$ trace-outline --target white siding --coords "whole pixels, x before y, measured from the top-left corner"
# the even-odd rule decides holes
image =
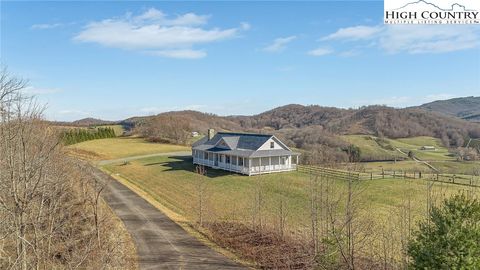
[[[273,137],[269,139],[265,144],[261,146],[258,150],[279,150],[283,149],[288,150],[284,148],[283,148]],[[271,143],[273,142],[274,144],[274,148],[271,148]]]

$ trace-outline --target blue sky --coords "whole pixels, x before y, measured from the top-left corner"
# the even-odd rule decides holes
[[[165,111],[191,109],[223,115],[259,113],[275,107],[292,103],[342,107],[346,108],[372,104],[383,104],[396,107],[415,105],[437,99],[480,94],[480,26],[465,25],[437,26],[386,26],[382,23],[383,1],[261,2],[151,2],[1,2],[1,61],[13,73],[29,79],[30,85],[26,92],[36,95],[40,102],[47,102],[46,118],[54,120],[71,120],[88,117],[116,120],[137,115],[149,115]]]

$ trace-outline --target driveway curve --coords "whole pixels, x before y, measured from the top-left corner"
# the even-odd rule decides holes
[[[246,268],[232,261],[226,257],[209,248],[194,237],[190,235],[177,224],[160,211],[134,192],[102,171],[95,169],[94,176],[100,181],[104,181],[107,185],[102,196],[116,214],[124,223],[126,228],[132,236],[136,245],[139,265],[141,269],[246,269]]]

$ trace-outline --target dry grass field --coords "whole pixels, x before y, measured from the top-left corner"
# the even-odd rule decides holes
[[[121,162],[104,165],[102,169],[141,191],[145,196],[161,205],[162,209],[193,228],[198,221],[200,191],[204,199],[202,211],[204,222],[224,222],[251,226],[260,214],[264,227],[272,231],[278,230],[279,204],[283,205],[282,212],[285,218],[285,232],[296,239],[308,239],[311,225],[311,207],[312,175],[295,171],[291,172],[263,175],[250,177],[207,168],[207,176],[197,175],[190,156],[157,156],[133,160],[127,163]],[[428,200],[439,202],[444,198],[459,192],[467,192],[479,195],[478,189],[444,183],[434,183],[421,179],[410,180],[386,178],[374,180],[363,180],[355,183],[353,190],[356,207],[356,223],[361,224],[369,224],[369,229],[361,233],[369,235],[369,242],[362,243],[361,252],[370,257],[378,255],[381,241],[376,235],[390,235],[392,244],[391,251],[397,260],[401,253],[399,224],[406,222],[405,210],[408,204],[409,222],[410,228],[414,229],[416,222],[426,216]],[[164,153],[189,150],[189,147],[148,143],[139,138],[118,138],[85,142],[72,146],[79,151],[87,151],[95,155],[95,159],[110,159],[155,153]],[[365,171],[392,170],[409,170],[428,171],[425,166],[412,160],[397,162],[369,162],[361,164]],[[347,189],[347,182],[337,179],[331,179],[327,182],[331,191],[330,199],[338,201],[334,216],[340,221],[344,220]],[[414,143],[423,142],[396,142],[403,147],[416,147]],[[441,159],[436,162],[451,163],[455,161]],[[478,162],[464,166],[478,166]],[[262,203],[258,209],[258,200]]]
[[[114,159],[117,158],[159,153],[164,153],[182,151],[189,151],[191,147],[183,146],[148,142],[141,138],[136,138],[127,137],[123,138],[114,138],[93,140],[80,143],[69,146],[68,148],[73,154],[78,153],[82,153],[88,156],[90,152],[90,158],[96,160]]]
[[[149,196],[191,224],[195,224],[198,220],[199,181],[205,181],[204,200],[204,220],[209,221],[223,221],[251,225],[255,214],[255,203],[261,193],[262,206],[260,210],[264,225],[274,231],[278,229],[279,202],[283,203],[282,211],[285,215],[285,232],[296,238],[309,238],[311,219],[311,176],[297,171],[249,177],[211,169],[207,170],[207,177],[198,176],[189,157],[163,157],[159,156],[136,160],[126,164],[111,164],[104,167],[106,171],[129,182],[143,191]],[[373,257],[378,251],[378,243],[375,234],[391,234],[396,246],[392,248],[400,255],[400,238],[397,231],[393,232],[398,224],[405,221],[404,211],[408,203],[411,228],[414,228],[417,221],[424,218],[427,212],[428,185],[433,183],[423,180],[380,179],[360,181],[354,185],[354,194],[358,224],[369,224],[369,242],[364,243],[361,252]],[[479,194],[478,189],[443,183],[434,183],[430,191],[432,201],[439,202],[447,196],[463,191]],[[347,188],[347,182],[340,180],[334,180],[329,183],[333,194],[331,199],[339,201],[335,216],[340,220],[344,219]]]

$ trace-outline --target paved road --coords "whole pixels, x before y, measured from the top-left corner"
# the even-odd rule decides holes
[[[135,241],[137,250],[140,269],[246,269],[206,246],[185,231],[177,224],[138,195],[108,175],[99,170],[95,169],[94,176],[103,181],[108,181],[108,185],[103,194],[105,200],[123,222]]]
[[[163,156],[187,156],[191,155],[191,151],[182,151],[178,152],[173,152],[161,153],[142,155],[134,156],[130,157],[126,157],[117,159],[107,160],[98,161],[96,164],[99,166],[101,166],[116,163],[120,163],[125,161],[129,161],[146,158],[152,157]]]

